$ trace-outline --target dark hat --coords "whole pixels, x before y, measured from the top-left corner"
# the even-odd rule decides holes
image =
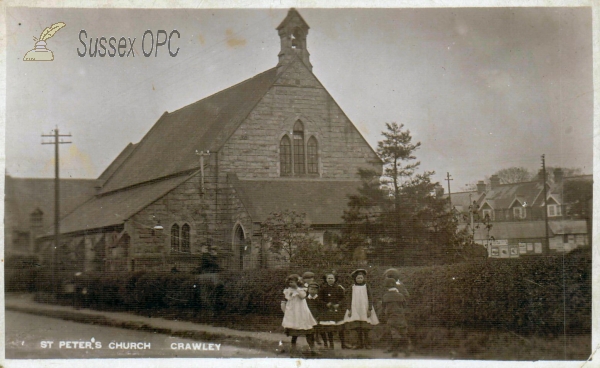
[[[367,271],[364,269],[357,269],[351,273],[351,277],[354,279],[355,279],[357,275],[362,273],[364,277],[365,276],[367,275]]]
[[[309,278],[314,278],[315,276],[316,275],[312,272],[308,271],[302,274],[302,278],[304,279]]]
[[[394,268],[390,268],[385,271],[383,275],[384,275],[385,278],[392,278],[398,280],[400,277],[400,271]]]
[[[314,287],[318,289],[320,288],[319,284],[315,282],[312,282],[308,284],[308,287]]]
[[[392,278],[386,278],[384,281],[384,287],[389,288],[395,287],[396,285],[396,280]]]

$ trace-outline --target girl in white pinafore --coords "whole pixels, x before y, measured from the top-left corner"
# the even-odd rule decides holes
[[[358,345],[354,348],[358,349],[367,348],[372,348],[368,342],[368,334],[373,325],[380,324],[373,306],[373,297],[369,288],[366,283],[366,270],[359,269],[354,271],[351,275],[355,282],[349,290],[349,294],[346,299],[347,303],[347,310],[343,321],[345,330],[356,330],[358,337]]]
[[[283,292],[287,302],[285,306],[284,316],[282,325],[285,329],[285,334],[292,337],[291,343],[292,343],[291,353],[294,354],[296,351],[296,344],[298,336],[305,336],[312,354],[314,351],[314,334],[313,326],[319,324],[312,315],[305,299],[307,295],[306,290],[298,287],[299,275],[293,274],[286,278],[287,287]]]

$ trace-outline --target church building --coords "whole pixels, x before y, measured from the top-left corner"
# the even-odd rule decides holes
[[[111,270],[174,269],[184,271],[198,268],[203,254],[215,255],[224,269],[248,269],[274,266],[278,264],[261,233],[261,224],[271,213],[289,210],[305,214],[316,239],[327,242],[341,229],[343,212],[348,202],[348,194],[356,193],[361,184],[357,173],[359,168],[382,170],[382,161],[313,73],[308,48],[309,26],[295,9],[291,9],[277,29],[282,44],[276,66],[240,83],[172,112],[165,112],[139,143],[128,145],[97,180],[96,191],[89,199],[61,219],[59,255],[78,270]],[[47,232],[38,238],[35,249],[48,260],[54,240],[51,226]]]

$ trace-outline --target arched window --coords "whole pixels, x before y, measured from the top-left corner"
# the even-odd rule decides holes
[[[311,137],[307,144],[307,158],[308,174],[318,174],[318,148],[317,141],[315,137]]]
[[[281,175],[290,175],[292,172],[292,157],[291,144],[290,139],[285,135],[280,142],[280,165]]]
[[[180,239],[179,235],[179,231],[180,229],[178,224],[174,224],[171,228],[171,251],[174,252],[179,252],[179,239]]]
[[[190,253],[190,227],[187,223],[182,226],[181,231],[181,252],[184,253]]]
[[[293,146],[294,152],[294,174],[305,174],[305,160],[304,137],[304,131],[302,123],[300,121],[296,121],[293,128],[293,138],[294,142]]]

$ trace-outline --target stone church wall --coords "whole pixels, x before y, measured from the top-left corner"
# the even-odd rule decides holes
[[[356,173],[359,167],[371,167],[381,169],[381,165],[371,163],[378,159],[372,149],[345,115],[328,93],[301,62],[295,61],[281,76],[272,88],[258,104],[222,149],[220,164],[224,171],[237,173],[239,179],[256,178],[280,178],[280,169],[279,144],[282,137],[287,134],[291,140],[294,123],[298,120],[302,121],[304,128],[304,147],[312,135],[318,140],[319,172],[317,177],[333,179],[357,179]]]

